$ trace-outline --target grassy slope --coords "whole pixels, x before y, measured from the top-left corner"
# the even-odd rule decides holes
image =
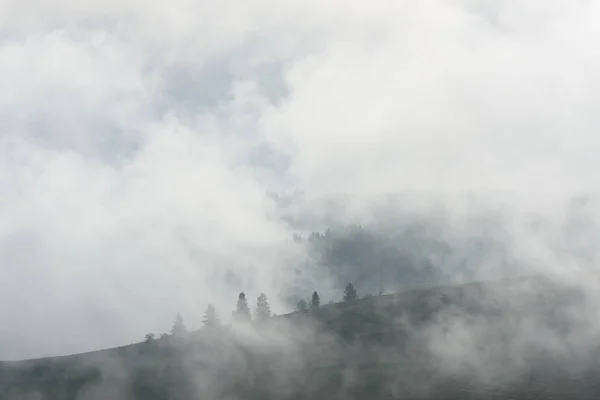
[[[216,334],[195,332],[183,344],[161,339],[150,345],[144,343],[79,355],[3,363],[0,370],[0,399],[22,398],[23,393],[40,393],[51,399],[100,398],[157,400],[190,398],[199,390],[210,398],[225,398],[235,396],[247,399],[288,398],[324,399],[341,398],[373,399],[396,398],[541,398],[550,392],[565,398],[585,398],[599,393],[593,373],[597,365],[586,360],[577,360],[583,367],[573,374],[560,369],[562,361],[548,367],[533,355],[528,361],[528,370],[517,379],[503,379],[503,375],[484,382],[472,379],[472,375],[440,368],[439,362],[428,352],[427,332],[430,327],[442,324],[446,317],[468,323],[488,322],[494,326],[490,340],[495,345],[510,337],[518,323],[535,318],[551,325],[563,309],[582,301],[576,291],[557,286],[542,278],[528,278],[500,282],[478,283],[414,290],[344,303],[325,305],[313,315],[294,313],[274,318],[271,322],[290,347],[263,349],[260,340],[240,340],[235,332],[223,331]],[[474,354],[484,350],[473,348]]]

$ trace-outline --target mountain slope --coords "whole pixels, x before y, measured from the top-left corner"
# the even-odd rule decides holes
[[[413,290],[323,306],[313,313],[294,313],[273,318],[265,324],[235,325],[210,331],[195,332],[184,338],[170,338],[113,349],[71,356],[2,363],[0,392],[3,399],[157,399],[288,399],[491,398],[538,398],[550,394],[564,398],[590,398],[600,395],[598,377],[600,355],[595,336],[590,334],[592,310],[589,297],[581,289],[544,278],[536,277]]]

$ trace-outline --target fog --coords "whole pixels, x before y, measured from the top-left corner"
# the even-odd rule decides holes
[[[76,353],[139,342],[147,332],[167,332],[177,311],[191,330],[199,328],[205,306],[213,302],[226,323],[240,290],[252,300],[265,291],[276,314],[293,311],[285,300],[295,288],[296,266],[310,257],[305,246],[294,243],[293,235],[349,224],[362,224],[374,230],[396,229],[410,219],[431,227],[431,237],[455,249],[453,257],[435,260],[445,283],[485,278],[542,274],[584,294],[584,299],[568,318],[576,327],[568,337],[555,337],[538,320],[510,332],[518,339],[510,350],[512,372],[526,345],[534,339],[558,352],[595,343],[599,331],[597,299],[598,179],[600,56],[598,51],[600,6],[590,1],[367,1],[173,1],[168,2],[114,1],[1,1],[0,9],[0,360],[20,359]],[[429,349],[443,366],[477,371],[483,380],[496,376],[496,363],[471,350],[474,342],[486,343],[491,327],[466,323],[465,315],[449,313],[450,322],[428,328]],[[318,289],[339,302],[342,293],[332,276],[312,276],[309,268],[303,293]],[[474,262],[467,247],[478,237],[503,244],[501,253],[486,252]],[[497,294],[497,301],[513,308],[531,292],[523,290],[516,295]],[[285,207],[267,193],[286,194],[304,192]],[[284,351],[298,354],[294,345]],[[288,336],[274,335],[287,343]]]

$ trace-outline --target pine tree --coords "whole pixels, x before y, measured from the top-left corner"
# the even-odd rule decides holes
[[[346,301],[352,301],[357,299],[358,297],[357,292],[353,284],[352,283],[348,283],[345,289],[344,294],[343,300]]]
[[[218,316],[217,312],[215,308],[212,304],[209,304],[206,309],[204,314],[202,324],[203,322],[204,327],[208,328],[215,327],[220,325],[220,320]]]
[[[305,312],[309,309],[308,308],[307,304],[305,300],[299,300],[297,304],[297,306],[296,310],[299,312]]]
[[[187,332],[187,329],[183,322],[183,318],[179,312],[176,317],[176,319],[171,330],[171,334],[176,337],[180,337],[184,336]]]
[[[244,292],[241,292],[238,297],[236,308],[234,312],[234,317],[236,321],[250,321],[252,318],[245,294]]]
[[[264,293],[262,293],[258,296],[257,301],[257,303],[255,315],[256,320],[264,321],[270,317],[271,317],[271,312],[267,297]]]
[[[316,290],[314,291],[312,295],[311,303],[310,304],[310,308],[314,310],[314,309],[318,309],[320,306],[320,297]]]

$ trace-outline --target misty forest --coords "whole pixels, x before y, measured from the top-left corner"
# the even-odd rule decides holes
[[[318,290],[309,291],[299,267],[283,295],[290,311],[276,316],[265,292],[250,300],[244,292],[231,299],[232,313],[220,313],[212,303],[204,306],[199,330],[188,330],[181,314],[175,315],[171,329],[159,334],[148,333],[135,344],[81,354],[2,363],[2,398],[13,399],[288,399],[521,398],[595,398],[600,392],[597,375],[600,370],[600,348],[590,338],[593,321],[582,321],[578,311],[590,307],[586,293],[573,284],[538,275],[478,281],[465,270],[467,283],[451,283],[433,260],[440,252],[451,258],[451,250],[432,233],[425,235],[425,226],[407,226],[394,234],[354,225],[310,234],[305,238],[295,233],[292,240],[296,246],[308,246],[308,256],[315,264],[310,276],[329,276],[333,289],[325,302]],[[459,257],[488,257],[502,245],[472,243]]]
[[[0,5],[0,400],[321,400],[496,399],[513,400],[600,399],[600,80],[600,2],[565,0],[396,0],[244,0],[149,0],[1,0]]]

